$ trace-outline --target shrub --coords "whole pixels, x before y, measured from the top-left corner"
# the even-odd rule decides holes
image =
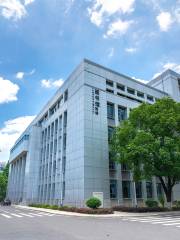
[[[60,209],[59,208],[59,206],[55,205],[51,206],[51,209],[56,210]]]
[[[149,207],[132,207],[118,206],[114,206],[113,209],[114,211],[127,212],[141,213],[150,212],[160,212],[169,211],[169,209],[160,207],[151,207],[153,208]]]
[[[101,202],[98,198],[94,197],[90,198],[86,201],[86,204],[89,208],[96,209],[101,206]]]
[[[163,196],[160,196],[159,199],[159,201],[162,207],[164,208],[165,206],[165,200]]]
[[[68,206],[62,206],[60,207],[56,205],[52,205],[52,206],[45,204],[30,204],[29,206],[33,207],[42,208],[47,208],[55,210],[65,211],[69,212],[73,212],[85,214],[113,214],[113,209],[111,208],[92,209],[84,208],[80,208]]]
[[[180,201],[177,200],[173,202],[174,207],[176,208],[180,208]]]
[[[158,207],[158,202],[154,200],[147,200],[145,203],[147,207],[153,208],[154,207]]]

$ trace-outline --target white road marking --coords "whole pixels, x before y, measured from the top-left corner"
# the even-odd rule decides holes
[[[176,225],[180,225],[180,221],[178,222],[171,223],[173,222],[169,223],[162,224],[165,226],[169,226],[173,225],[171,226]]]
[[[28,214],[22,213],[20,213],[21,215],[26,216],[31,218],[35,217],[33,216]]]
[[[21,218],[23,217],[17,214],[11,213],[11,215],[19,218]]]
[[[3,216],[7,218],[12,218],[12,217],[5,214],[0,214]]]
[[[31,215],[42,217],[44,215],[33,213],[28,213]]]

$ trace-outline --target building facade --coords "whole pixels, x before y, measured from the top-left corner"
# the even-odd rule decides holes
[[[128,117],[130,110],[136,107],[143,102],[147,102],[152,105],[157,99],[170,95],[177,101],[180,101],[180,75],[170,70],[167,71],[157,78],[149,82],[147,85],[92,62],[88,60],[83,60],[82,62],[58,90],[54,96],[46,105],[17,141],[11,150],[10,155],[10,170],[8,188],[8,197],[12,202],[25,204],[34,203],[42,203],[77,206],[84,206],[86,199],[94,195],[100,197],[105,207],[119,204],[132,205],[135,194],[135,188],[133,188],[132,175],[125,165],[116,164],[111,159],[108,142],[109,138],[112,133],[115,126]],[[143,201],[148,198],[152,198],[157,199],[162,193],[162,185],[154,178],[150,181],[143,181],[136,184],[136,194],[139,204],[143,204]],[[174,198],[179,198],[178,186],[174,194]]]

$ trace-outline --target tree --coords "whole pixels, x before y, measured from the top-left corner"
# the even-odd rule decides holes
[[[0,173],[0,201],[3,201],[5,199],[6,195],[7,186],[8,182],[8,178],[9,168],[9,164],[7,164],[3,171],[3,172]]]
[[[130,113],[129,119],[125,121],[117,127],[111,141],[111,150],[115,156],[114,160],[118,162],[127,164],[133,173],[135,181],[145,179],[149,179],[153,176],[159,178],[166,196],[167,202],[172,202],[172,192],[174,185],[180,181],[180,103],[175,102],[170,98],[167,97],[156,101],[157,102],[152,105],[145,103],[134,109]]]

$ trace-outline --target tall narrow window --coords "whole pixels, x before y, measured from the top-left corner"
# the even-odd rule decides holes
[[[147,198],[152,198],[153,195],[152,190],[152,182],[146,182],[146,188],[147,194]]]
[[[136,197],[138,198],[142,198],[142,182],[137,182],[136,185]]]
[[[130,198],[131,196],[131,190],[130,185],[130,181],[122,181],[122,188],[123,194],[123,198]]]
[[[127,119],[127,109],[125,107],[119,106],[118,107],[118,119],[119,121],[123,121],[123,120]]]
[[[110,198],[112,199],[116,199],[117,197],[117,180],[110,180]]]
[[[112,136],[114,131],[114,127],[108,126],[108,138],[109,142]]]
[[[114,104],[108,102],[107,105],[107,118],[112,119],[114,120],[115,118],[115,111]]]
[[[65,103],[68,99],[68,90],[66,90],[64,94],[64,101]]]

